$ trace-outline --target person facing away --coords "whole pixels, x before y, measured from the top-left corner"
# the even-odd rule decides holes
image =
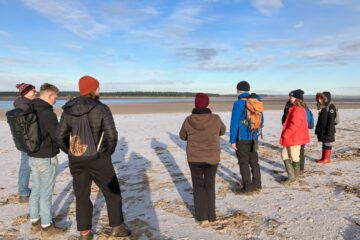
[[[247,121],[247,100],[254,99],[261,102],[261,98],[254,93],[250,95],[250,85],[247,81],[242,81],[237,84],[237,92],[238,100],[234,102],[231,116],[230,137],[230,143],[232,147],[236,152],[242,178],[242,188],[240,192],[245,194],[253,192],[260,191],[262,187],[259,162],[257,150],[258,142],[258,138],[261,133],[261,129],[264,122],[263,114],[261,114],[261,127],[253,131]]]
[[[335,135],[336,131],[335,126],[336,125],[335,121],[337,112],[334,104],[331,104],[331,92],[323,92],[321,93],[317,93],[316,98],[317,103],[317,107],[319,111],[318,120],[315,130],[315,134],[316,134],[319,142],[322,142],[322,157],[316,162],[321,163],[331,163],[332,142],[335,142]]]
[[[30,177],[30,173],[29,160],[28,156],[26,152],[20,151],[21,155],[20,167],[18,174],[18,195],[20,203],[25,203],[29,201],[30,193],[31,191],[29,187]],[[27,111],[31,106],[31,101],[36,98],[36,90],[34,86],[30,84],[22,83],[15,86],[19,90],[20,96],[15,99],[13,104],[15,108],[18,108]]]
[[[294,182],[298,178],[300,171],[300,152],[301,146],[306,144],[310,142],[310,138],[308,128],[308,124],[307,117],[305,109],[305,105],[302,100],[304,92],[301,89],[290,92],[290,100],[291,104],[285,121],[283,127],[280,140],[280,143],[283,147],[282,153],[282,157],[286,169],[288,174],[288,178],[284,182],[284,184],[288,184]]]
[[[179,135],[182,140],[187,141],[187,158],[191,174],[194,195],[195,219],[203,224],[209,221],[211,222],[216,220],[215,207],[215,180],[217,168],[220,161],[220,136],[224,135],[226,128],[219,116],[215,114],[208,108],[209,104],[209,99],[208,95],[202,93],[198,93],[195,98],[195,107],[192,112],[192,114],[185,119],[181,129]]]
[[[57,117],[53,110],[53,105],[55,104],[59,91],[57,87],[48,83],[44,83],[40,88],[40,98],[33,100],[32,103],[34,110],[37,114],[39,127],[42,137],[40,149],[34,153],[28,153],[30,166],[32,175],[32,187],[29,204],[30,214],[30,218],[32,231],[42,231],[49,235],[62,234],[65,230],[55,227],[52,218],[51,210],[52,204],[52,197],[54,189],[58,163],[57,154],[59,153],[59,149],[56,143],[55,134],[58,123]]]
[[[300,89],[296,90],[295,90],[289,93],[289,100],[286,104],[284,108],[284,112],[281,121],[283,126],[285,122],[288,115],[289,110],[292,105],[291,100],[290,102],[291,97],[294,93],[294,91],[303,91]],[[305,146],[307,145],[301,145],[300,154],[300,175],[303,174],[305,167]],[[307,118],[309,130],[313,128],[313,117],[312,114],[310,115],[307,114]],[[311,111],[305,103],[304,102],[306,112]],[[303,97],[301,100],[304,101]],[[312,126],[310,126],[311,124]]]
[[[112,162],[111,155],[115,152],[118,136],[113,117],[109,107],[100,101],[99,84],[98,80],[90,76],[83,76],[79,81],[79,86],[80,96],[68,101],[63,107],[63,112],[56,135],[58,144],[64,152],[68,154],[70,171],[73,177],[73,186],[76,199],[76,212],[77,228],[80,233],[80,239],[91,239],[93,235],[91,231],[92,227],[93,204],[90,199],[91,189],[91,184],[94,181],[104,195],[106,201],[109,221],[112,230],[110,234],[113,237],[122,237],[129,236],[130,232],[125,224],[122,209],[122,199],[118,180]]]

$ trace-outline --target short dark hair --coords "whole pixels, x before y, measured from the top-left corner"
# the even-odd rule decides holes
[[[53,93],[57,94],[59,93],[59,89],[54,85],[47,83],[45,83],[41,85],[40,90],[40,95],[43,92],[48,91],[55,92]]]
[[[86,96],[92,99],[97,100],[101,97],[94,92],[92,92],[87,95]]]

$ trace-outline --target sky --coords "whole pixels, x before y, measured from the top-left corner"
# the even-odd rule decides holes
[[[45,82],[54,84],[64,91],[78,91],[78,79],[84,75],[90,75],[100,80],[100,91],[177,91],[231,94],[236,93],[236,85],[239,81],[246,80],[251,84],[251,91],[263,94],[286,94],[291,90],[302,88],[307,95],[326,90],[338,95],[360,95],[360,0],[197,0],[187,1],[165,0],[98,0],[0,0],[0,91],[16,91],[15,85],[22,82],[31,83],[38,87]]]

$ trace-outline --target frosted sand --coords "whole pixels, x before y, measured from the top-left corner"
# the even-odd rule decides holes
[[[297,184],[285,187],[279,183],[285,174],[279,151],[278,139],[281,131],[280,118],[283,111],[266,111],[264,135],[259,151],[264,190],[260,194],[249,196],[236,195],[235,191],[240,187],[240,175],[236,158],[228,143],[228,134],[222,138],[222,161],[218,171],[216,186],[218,221],[207,227],[200,227],[192,217],[193,207],[191,177],[186,160],[185,143],[176,136],[187,113],[157,114],[114,115],[119,135],[119,140],[116,152],[113,156],[113,162],[117,172],[121,186],[126,221],[133,232],[133,239],[315,239],[360,239],[360,227],[355,223],[360,221],[360,201],[359,179],[360,167],[360,110],[340,110],[342,123],[337,127],[337,139],[333,164],[318,165],[313,161],[320,156],[321,147],[312,132],[312,143],[307,146],[306,173]],[[30,225],[27,219],[28,206],[17,203],[17,173],[20,155],[14,146],[7,123],[0,120],[0,153],[2,165],[0,179],[0,239],[39,239],[41,234],[30,234]],[[77,236],[75,216],[75,201],[72,190],[72,181],[65,154],[59,154],[59,170],[53,200],[53,211],[57,225],[70,228],[64,236],[53,237],[52,239],[73,239]],[[103,196],[93,184],[91,198],[95,202],[94,213],[94,226],[98,239],[106,239],[103,234],[108,228],[106,207]],[[229,128],[230,112],[219,113]]]

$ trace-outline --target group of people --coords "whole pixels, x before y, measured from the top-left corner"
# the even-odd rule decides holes
[[[195,98],[195,106],[191,115],[186,118],[179,133],[181,139],[187,142],[187,157],[191,174],[194,195],[195,217],[202,225],[216,220],[215,207],[215,180],[217,168],[220,161],[220,137],[225,133],[226,129],[220,117],[212,112],[209,107],[209,97],[202,93],[198,93]],[[258,153],[259,138],[262,134],[262,129],[264,125],[264,110],[261,97],[254,93],[250,93],[250,84],[245,81],[237,83],[237,92],[238,100],[234,102],[231,118],[230,129],[230,143],[237,156],[242,182],[242,188],[237,191],[241,194],[251,194],[261,191],[262,185]],[[313,129],[314,121],[312,113],[304,102],[304,90],[298,89],[289,93],[289,100],[285,106],[282,121],[283,127],[279,143],[284,147],[281,154],[288,176],[282,183],[287,184],[295,182],[304,171],[305,153],[305,145],[310,142],[309,129]],[[315,130],[318,140],[323,143],[323,154],[317,163],[330,163],[331,151],[332,147],[331,143],[335,141],[335,127],[339,117],[335,105],[331,104],[331,94],[326,92],[316,94],[317,107],[319,111],[319,115]]]
[[[111,156],[114,152],[117,144],[118,135],[110,108],[99,101],[99,83],[94,77],[84,76],[79,81],[79,96],[67,102],[63,107],[63,112],[59,123],[57,116],[54,112],[53,107],[58,96],[59,90],[56,86],[46,83],[41,86],[39,98],[36,98],[36,88],[30,84],[17,84],[21,96],[14,101],[15,110],[8,112],[9,125],[13,118],[18,129],[28,127],[34,133],[34,129],[28,126],[22,126],[20,119],[31,120],[32,113],[36,114],[41,140],[39,148],[32,152],[26,143],[26,139],[32,138],[28,136],[23,139],[14,131],[12,131],[16,147],[24,149],[21,153],[21,163],[19,173],[19,202],[29,202],[30,219],[32,232],[41,232],[50,236],[64,233],[66,229],[55,226],[51,214],[52,199],[58,164],[57,156],[62,149],[69,157],[69,168],[73,178],[73,187],[76,200],[76,212],[77,228],[80,233],[79,240],[92,239],[93,235],[91,231],[92,227],[93,204],[90,199],[92,181],[94,181],[104,195],[107,206],[109,225],[113,228],[109,234],[112,237],[126,237],[132,234],[124,222],[122,207],[122,199],[118,179],[113,166]],[[29,188],[30,172],[32,176],[32,188]]]
[[[79,81],[79,96],[68,101],[63,107],[60,123],[53,108],[60,91],[56,86],[46,83],[41,86],[39,98],[34,85],[22,83],[17,85],[20,95],[14,102],[15,109],[8,112],[8,119],[17,148],[21,151],[21,160],[18,183],[19,201],[23,203],[29,202],[31,228],[33,232],[41,231],[48,235],[61,234],[66,230],[54,225],[51,212],[52,200],[58,164],[57,156],[61,150],[68,155],[70,172],[73,178],[73,187],[76,200],[76,212],[77,228],[80,232],[79,239],[93,239],[92,224],[93,205],[90,199],[92,181],[96,183],[105,197],[112,237],[126,237],[132,234],[124,222],[122,207],[122,200],[119,183],[112,162],[111,155],[115,152],[118,136],[113,117],[109,108],[99,100],[99,81],[90,76],[84,76]],[[225,134],[227,128],[219,116],[211,112],[209,96],[200,92],[195,98],[195,107],[185,120],[179,133],[180,138],[187,142],[187,157],[192,179],[196,220],[202,223],[216,221],[215,206],[215,180],[221,149],[219,141],[221,136]],[[258,140],[261,135],[264,124],[264,109],[261,97],[251,92],[249,82],[243,81],[237,84],[237,100],[233,104],[230,129],[230,144],[236,153],[242,179],[242,189],[238,192],[247,194],[261,191],[262,186],[258,152]],[[283,130],[279,141],[283,147],[282,156],[288,175],[284,183],[288,184],[295,181],[304,169],[304,157],[305,145],[310,142],[309,129],[312,115],[304,102],[304,93],[301,89],[290,92],[282,120]],[[323,144],[323,155],[318,163],[330,163],[331,143],[335,141],[335,126],[337,122],[337,110],[332,103],[329,91],[316,95],[319,116],[315,133]],[[25,124],[34,123],[34,114],[40,137],[38,147],[33,147],[35,141],[29,141],[29,136],[21,138],[15,129],[30,127]],[[32,176],[32,188],[29,188],[30,172]],[[31,128],[30,134],[35,135],[36,129]]]

